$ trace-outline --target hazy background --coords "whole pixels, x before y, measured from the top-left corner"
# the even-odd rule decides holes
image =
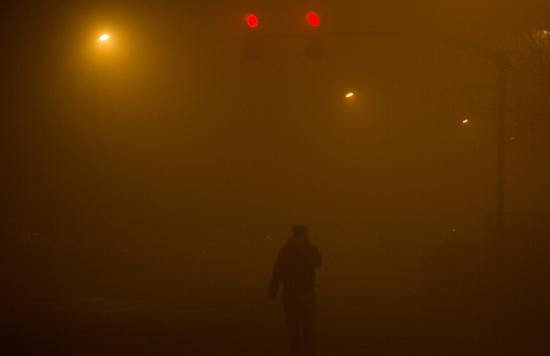
[[[549,4],[545,1],[479,1],[445,2],[431,1],[297,1],[111,2],[64,1],[1,4],[3,57],[2,142],[3,149],[2,190],[6,199],[1,250],[2,306],[8,338],[7,354],[275,355],[285,351],[281,310],[267,301],[266,287],[274,257],[295,223],[306,223],[326,262],[319,274],[320,321],[319,354],[442,355],[486,354],[539,355],[546,354],[549,310],[545,307],[550,203],[550,174],[547,157],[550,129],[547,112],[533,119],[528,110],[539,103],[520,101],[514,94],[525,92],[515,71],[509,85],[505,237],[494,237],[490,222],[495,209],[496,71],[492,62],[456,47],[412,37],[324,38],[325,57],[315,61],[306,56],[304,13],[311,8],[321,13],[323,31],[437,31],[466,37],[489,47],[514,52],[520,34],[550,26]],[[263,39],[263,56],[258,62],[243,57],[243,15],[251,10],[259,14],[262,28],[297,35]],[[106,31],[114,37],[111,49],[97,48],[96,37]],[[344,100],[348,90],[357,93],[353,101]]]

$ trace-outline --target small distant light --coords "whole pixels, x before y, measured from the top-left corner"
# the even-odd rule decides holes
[[[462,120],[462,124],[466,125],[470,123],[470,119],[468,118],[466,118]]]
[[[354,97],[355,95],[355,93],[353,92],[349,92],[344,96],[348,99],[350,99]]]
[[[319,16],[316,12],[312,11],[311,11],[306,14],[306,20],[309,25],[313,28],[316,28],[320,26],[321,24],[321,20]]]
[[[98,37],[98,42],[103,42],[101,43],[108,41],[110,39],[110,35],[108,34],[102,34],[102,35]]]
[[[549,37],[550,35],[550,31],[546,30],[543,30],[542,33],[544,37]]]
[[[246,23],[249,28],[257,28],[259,25],[259,19],[257,15],[252,13],[246,15]]]

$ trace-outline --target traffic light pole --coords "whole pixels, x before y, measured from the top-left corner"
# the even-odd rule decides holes
[[[504,233],[504,216],[505,194],[506,168],[506,124],[507,120],[506,113],[506,94],[508,67],[508,58],[504,52],[496,56],[495,63],[497,70],[497,133],[496,182],[496,203],[495,232],[497,237],[501,237]]]

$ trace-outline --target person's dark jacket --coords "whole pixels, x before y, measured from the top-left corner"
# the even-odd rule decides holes
[[[322,265],[321,257],[318,248],[308,243],[301,244],[293,243],[291,239],[279,252],[273,271],[269,286],[269,295],[274,298],[277,294],[281,283],[283,287],[283,300],[287,300],[304,296],[313,295],[315,292],[315,270]]]

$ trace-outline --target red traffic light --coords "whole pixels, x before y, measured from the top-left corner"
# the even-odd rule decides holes
[[[249,28],[257,28],[259,25],[259,19],[257,15],[252,13],[246,15],[246,23]]]
[[[306,20],[310,27],[316,28],[320,26],[321,25],[321,21],[319,16],[316,12],[312,11],[311,11],[306,14]]]

